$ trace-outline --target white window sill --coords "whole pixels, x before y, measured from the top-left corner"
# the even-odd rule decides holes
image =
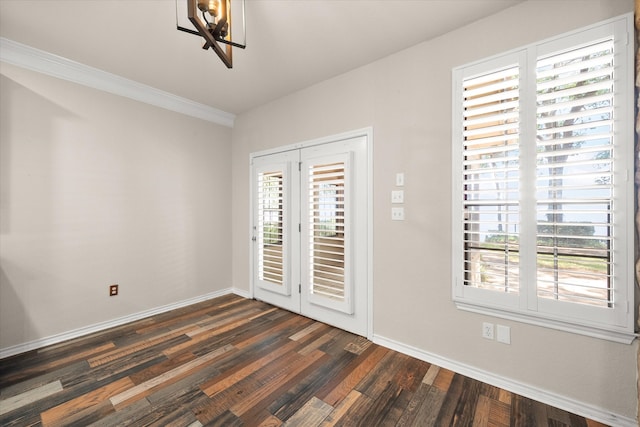
[[[529,314],[507,311],[469,303],[461,301],[455,301],[456,307],[462,310],[519,322],[562,331],[591,337],[615,342],[625,344],[631,344],[639,335],[635,333],[621,330],[619,331],[599,328],[594,326],[588,326],[540,317],[533,314]]]

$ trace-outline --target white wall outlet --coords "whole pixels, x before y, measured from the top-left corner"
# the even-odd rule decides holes
[[[394,207],[393,206],[392,211],[391,219],[397,221],[401,221],[405,219],[404,214],[404,207]]]
[[[496,337],[497,341],[506,344],[510,344],[510,328],[509,326],[501,325],[497,325],[496,330]]]
[[[404,186],[404,173],[397,173],[396,176],[396,186]]]
[[[482,336],[487,339],[493,340],[494,338],[494,325],[493,323],[483,322],[482,327]]]
[[[391,196],[392,202],[393,203],[404,203],[404,191],[402,190],[395,190],[391,192],[392,198]]]

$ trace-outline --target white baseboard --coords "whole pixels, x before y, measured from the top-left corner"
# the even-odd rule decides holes
[[[637,427],[638,423],[635,419],[612,413],[604,409],[526,384],[490,373],[469,365],[452,360],[385,337],[374,334],[372,342],[380,345],[463,375],[546,404],[613,426],[624,427]]]
[[[233,294],[237,295],[246,299],[251,299],[251,297],[249,291],[247,291],[240,289],[236,288],[232,288],[231,291]]]
[[[227,288],[222,290],[213,292],[203,295],[158,307],[111,320],[90,325],[84,327],[39,339],[5,348],[0,349],[0,359],[8,357],[65,341],[118,326],[154,315],[166,312],[232,293],[246,298],[243,291],[233,288]]]

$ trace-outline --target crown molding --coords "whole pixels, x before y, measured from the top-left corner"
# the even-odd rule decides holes
[[[104,71],[60,56],[25,45],[0,36],[0,61],[23,68],[124,97],[155,106],[228,127],[233,127],[235,115],[146,85]]]

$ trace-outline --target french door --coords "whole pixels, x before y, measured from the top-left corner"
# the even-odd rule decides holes
[[[367,136],[358,136],[337,141],[274,153],[252,155],[252,241],[252,285],[254,297],[264,301],[367,337],[368,313],[368,173]]]

